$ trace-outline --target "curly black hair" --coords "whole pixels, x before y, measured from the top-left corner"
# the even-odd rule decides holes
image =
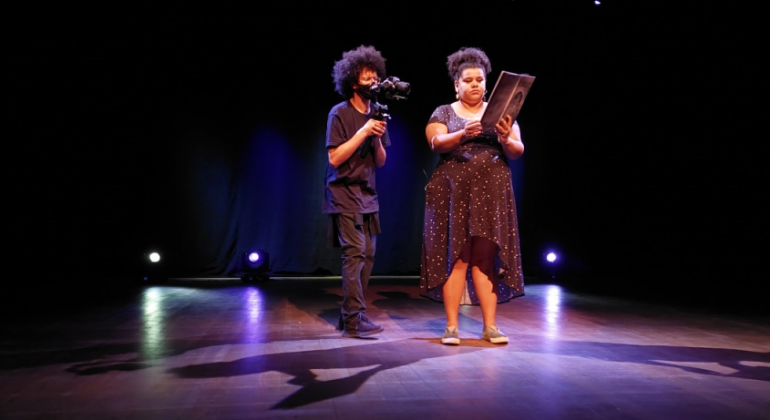
[[[334,64],[333,70],[331,74],[335,85],[335,91],[347,99],[352,97],[354,92],[351,84],[357,83],[361,71],[368,69],[373,70],[377,72],[378,77],[385,78],[386,74],[385,58],[374,47],[362,45],[354,49],[343,53],[342,58]]]
[[[454,81],[459,80],[463,71],[469,68],[478,68],[484,71],[485,76],[491,72],[491,64],[489,59],[485,52],[478,48],[472,47],[463,47],[451,54],[447,58],[447,66],[450,78]]]

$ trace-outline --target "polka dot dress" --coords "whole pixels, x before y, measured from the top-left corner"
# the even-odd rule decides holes
[[[494,137],[480,136],[442,155],[426,187],[420,290],[421,295],[437,301],[443,301],[442,288],[464,244],[472,235],[492,240],[498,247],[498,254],[496,259],[497,283],[498,302],[502,303],[524,294],[524,289],[515,202],[511,181],[511,173],[501,146]],[[448,126],[448,133],[462,129],[466,121],[456,115],[450,105],[442,105],[435,110],[428,123],[439,122]],[[479,303],[474,290],[469,270],[464,297],[461,303],[465,305],[475,305]]]

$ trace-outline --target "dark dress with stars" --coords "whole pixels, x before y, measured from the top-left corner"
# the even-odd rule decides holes
[[[491,281],[495,282],[499,304],[524,295],[524,287],[515,201],[511,180],[511,172],[502,148],[495,136],[484,134],[464,143],[451,152],[443,153],[426,186],[420,289],[420,295],[438,301],[443,301],[442,289],[463,246],[472,236],[484,238],[496,243],[498,252],[495,261],[495,271],[499,274]],[[455,113],[449,104],[437,107],[428,123],[441,123],[447,126],[449,132],[455,132],[463,128],[466,121]],[[461,305],[479,305],[469,270],[467,275],[466,288]]]

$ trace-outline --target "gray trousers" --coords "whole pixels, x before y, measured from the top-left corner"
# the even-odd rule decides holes
[[[341,316],[344,324],[356,328],[351,324],[357,322],[359,315],[364,313],[366,309],[366,304],[364,292],[368,285],[369,279],[373,268],[376,249],[376,236],[379,231],[379,222],[377,213],[368,214],[340,213],[334,218],[340,246],[342,250],[342,265],[341,269],[343,298],[341,308]]]

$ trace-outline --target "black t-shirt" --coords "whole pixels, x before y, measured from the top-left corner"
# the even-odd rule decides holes
[[[376,166],[371,141],[367,139],[347,161],[335,168],[327,164],[325,180],[325,191],[322,209],[323,213],[370,213],[379,211],[378,197],[376,187]],[[337,147],[349,140],[374,115],[375,105],[370,106],[370,114],[362,114],[347,100],[334,106],[328,114],[326,136],[326,148]],[[391,146],[387,129],[381,140],[384,147]],[[363,148],[367,150],[362,153]]]

